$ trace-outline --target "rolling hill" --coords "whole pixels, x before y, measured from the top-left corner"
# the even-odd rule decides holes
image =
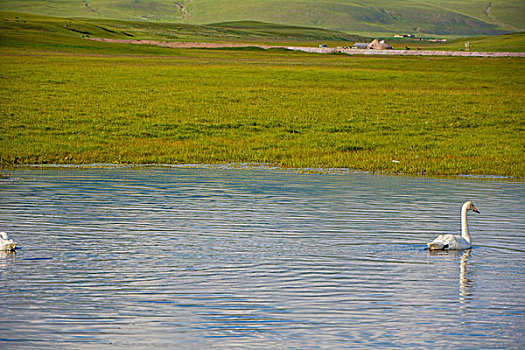
[[[0,11],[0,47],[14,46],[59,48],[93,46],[94,42],[83,40],[88,38],[127,39],[143,40],[182,41],[227,42],[289,44],[299,44],[324,42],[335,44],[351,43],[365,40],[365,38],[357,36],[319,28],[291,26],[273,24],[250,21],[226,22],[214,25],[199,25],[172,23],[164,23],[145,21],[126,21],[109,19],[77,18],[67,18],[6,11]]]
[[[96,0],[0,0],[0,10],[15,11],[56,16],[148,21],[193,24],[205,24],[221,22],[248,20],[289,25],[315,27],[365,35],[369,33],[410,33],[444,35],[492,35],[525,30],[525,0],[370,0],[364,1],[344,0],[235,0]]]

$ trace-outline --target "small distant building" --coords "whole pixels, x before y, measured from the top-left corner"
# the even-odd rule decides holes
[[[415,38],[415,35],[411,34],[395,34],[394,37],[397,38]]]
[[[354,49],[368,49],[368,47],[369,43],[356,43],[351,47]]]
[[[371,43],[356,43],[351,47],[354,49],[376,49],[382,50],[389,49],[393,49],[393,47],[391,46],[383,40],[379,41],[378,39],[374,39]]]

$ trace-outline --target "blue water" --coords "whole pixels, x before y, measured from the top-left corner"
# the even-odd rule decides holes
[[[438,179],[384,176],[351,173],[315,175],[268,169],[164,168],[139,167],[135,168],[47,169],[16,169],[0,180],[0,231],[7,231],[20,247],[16,254],[0,254],[0,349],[38,348],[59,349],[152,348],[305,349],[334,348],[525,349],[525,184],[521,182],[468,179]],[[460,233],[460,208],[464,200],[472,200],[482,214],[469,213],[469,222],[474,248],[466,252],[428,253],[425,243],[444,233]]]

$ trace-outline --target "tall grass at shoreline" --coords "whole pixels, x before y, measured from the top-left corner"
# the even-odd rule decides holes
[[[397,173],[438,175],[465,174],[485,174],[521,177],[525,176],[523,131],[524,127],[524,60],[517,58],[490,58],[356,57],[297,53],[282,51],[218,50],[165,50],[163,55],[149,53],[146,47],[143,55],[95,55],[87,53],[33,52],[29,50],[6,49],[0,55],[0,162],[3,167],[15,164],[65,164],[110,163],[159,164],[245,162],[280,164],[285,167],[337,167]]]

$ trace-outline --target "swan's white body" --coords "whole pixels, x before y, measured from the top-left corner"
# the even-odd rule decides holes
[[[12,240],[10,238],[6,232],[0,232],[0,251],[14,251],[16,246],[16,243]]]
[[[472,210],[475,212],[480,213],[476,208],[472,202],[468,201],[463,204],[461,214],[462,234],[461,236],[448,234],[446,235],[439,235],[433,242],[427,243],[429,250],[463,250],[468,249],[472,247],[472,243],[470,235],[468,228],[467,217],[467,211]]]

